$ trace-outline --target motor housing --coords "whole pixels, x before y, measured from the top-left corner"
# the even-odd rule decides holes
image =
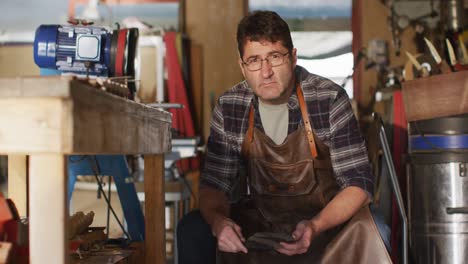
[[[135,66],[136,50],[138,38],[138,29],[134,28],[113,30],[107,30],[106,28],[86,25],[42,25],[36,30],[34,44],[34,62],[41,68],[54,69],[64,73],[70,73],[78,75],[114,77],[115,76],[129,76],[133,77],[135,74]]]

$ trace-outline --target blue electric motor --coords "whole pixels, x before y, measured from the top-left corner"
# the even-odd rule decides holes
[[[133,28],[129,29],[122,29],[110,31],[104,28],[84,25],[41,25],[36,31],[34,45],[34,62],[41,68],[54,69],[64,73],[70,73],[78,75],[111,77],[116,76],[135,76],[135,61],[138,36],[138,29]]]

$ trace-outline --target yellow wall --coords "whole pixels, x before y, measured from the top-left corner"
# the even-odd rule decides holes
[[[32,44],[28,45],[8,45],[0,46],[0,77],[10,77],[34,75],[39,75],[39,68],[35,65],[33,55],[33,48]]]

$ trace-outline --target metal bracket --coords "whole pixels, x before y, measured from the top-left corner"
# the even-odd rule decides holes
[[[467,176],[466,169],[466,164],[464,163],[460,163],[459,166],[459,176],[461,177],[465,177]]]

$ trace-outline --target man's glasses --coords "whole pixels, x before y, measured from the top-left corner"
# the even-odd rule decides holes
[[[268,61],[272,67],[274,67],[282,65],[285,61],[285,56],[289,54],[289,51],[283,54],[278,52],[276,52],[271,54],[266,57],[266,58],[262,59],[259,57],[252,57],[247,60],[248,61],[243,61],[243,64],[246,65],[247,69],[250,71],[257,71],[261,69],[264,60]]]

